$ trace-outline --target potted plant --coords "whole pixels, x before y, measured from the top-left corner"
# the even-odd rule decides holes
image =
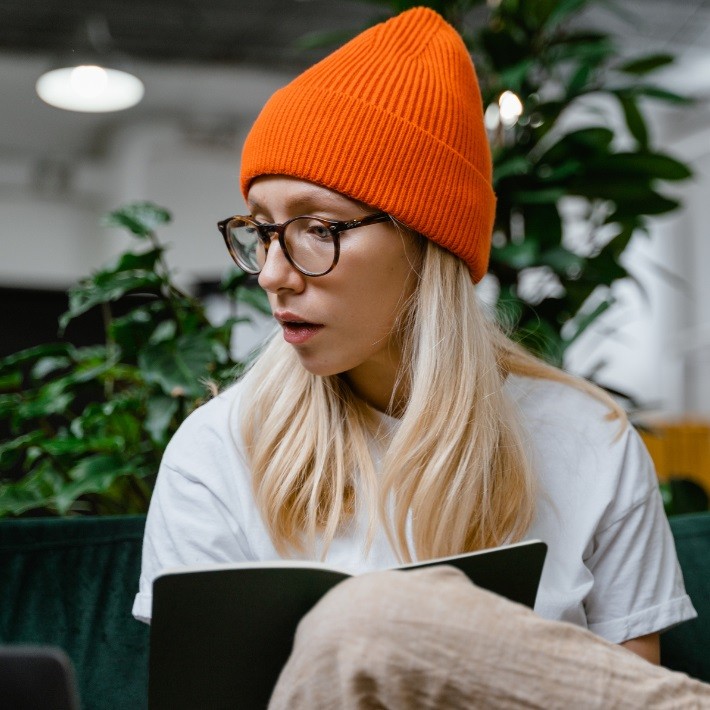
[[[0,443],[0,517],[33,514],[125,514],[146,512],[161,455],[170,437],[187,414],[207,398],[210,390],[236,379],[244,365],[230,355],[230,339],[236,316],[216,326],[208,321],[202,302],[177,287],[165,259],[165,248],[156,231],[171,220],[167,210],[148,203],[134,203],[109,214],[105,224],[126,229],[139,247],[122,252],[115,261],[82,281],[69,290],[69,309],[60,319],[60,330],[93,308],[101,309],[104,325],[104,343],[79,348],[66,341],[33,347],[0,360],[0,422],[10,433],[9,440]],[[247,287],[247,275],[235,270],[222,282],[222,292],[232,303],[247,302],[264,312],[270,312],[262,292]],[[113,312],[118,301],[124,305],[120,317]]]

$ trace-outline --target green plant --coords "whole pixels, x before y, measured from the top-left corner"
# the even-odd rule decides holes
[[[92,308],[101,308],[105,329],[105,343],[82,348],[63,341],[31,348],[0,360],[0,425],[10,429],[11,438],[0,445],[0,517],[34,511],[49,513],[125,513],[146,511],[158,465],[167,441],[185,416],[207,397],[209,383],[219,386],[236,378],[244,364],[233,360],[229,351],[232,328],[241,318],[231,318],[217,327],[208,322],[202,303],[176,287],[165,259],[165,246],[157,239],[156,230],[171,220],[168,211],[148,203],[135,203],[109,214],[105,224],[126,229],[141,246],[123,253],[113,263],[80,282],[69,291],[69,310],[60,318],[60,330]],[[261,291],[245,288],[247,276],[235,270],[223,281],[222,290],[232,302],[245,301],[268,313],[268,307]],[[122,316],[114,315],[119,299],[124,309]]]
[[[674,61],[671,55],[651,55],[624,60],[609,34],[581,29],[578,15],[594,0],[499,0],[478,8],[476,29],[466,24],[481,0],[369,0],[394,12],[424,4],[440,12],[459,29],[474,58],[491,126],[497,120],[496,107],[503,92],[512,91],[523,103],[518,121],[507,127],[499,122],[491,131],[494,165],[494,185],[498,199],[490,272],[498,287],[497,308],[501,319],[519,341],[556,365],[563,365],[565,353],[590,325],[614,304],[613,284],[634,277],[621,259],[633,236],[646,233],[650,218],[675,210],[680,203],[658,192],[662,183],[690,178],[688,166],[654,148],[642,107],[644,99],[681,104],[688,101],[647,81],[653,71]],[[562,214],[572,199],[576,202],[575,240]],[[569,115],[583,116],[583,125],[569,123]]]

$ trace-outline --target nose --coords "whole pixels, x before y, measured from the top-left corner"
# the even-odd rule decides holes
[[[266,253],[266,258],[258,279],[259,285],[266,291],[274,294],[287,290],[299,292],[305,284],[305,278],[287,259],[278,240],[273,238]]]

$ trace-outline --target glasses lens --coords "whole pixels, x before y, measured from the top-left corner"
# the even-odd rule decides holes
[[[249,273],[259,273],[265,261],[265,251],[256,226],[245,220],[237,218],[230,221],[227,227],[227,232],[232,253],[239,266]]]
[[[294,220],[287,225],[285,233],[286,248],[294,264],[300,269],[312,275],[318,275],[326,273],[334,263],[336,251],[335,238],[327,223],[311,217],[303,217]]]

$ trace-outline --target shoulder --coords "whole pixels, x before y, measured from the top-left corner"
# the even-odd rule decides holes
[[[190,469],[190,462],[210,460],[217,462],[226,460],[224,455],[225,451],[240,453],[243,447],[239,430],[239,414],[243,398],[244,387],[238,382],[219,393],[207,402],[196,409],[184,420],[167,446],[163,460],[165,464],[180,469]]]
[[[609,417],[610,409],[605,403],[573,385],[547,380],[514,376],[506,384],[506,391],[516,407],[536,470],[545,488],[574,508],[582,507],[588,509],[595,501],[600,511],[613,519],[645,499],[658,486],[652,463],[638,434],[628,422]]]
[[[618,420],[610,421],[609,417],[610,409],[604,402],[585,391],[570,384],[539,378],[510,375],[506,381],[505,389],[510,399],[515,402],[524,419],[528,420],[531,424],[556,423],[583,424],[606,431],[618,432],[621,424]]]

